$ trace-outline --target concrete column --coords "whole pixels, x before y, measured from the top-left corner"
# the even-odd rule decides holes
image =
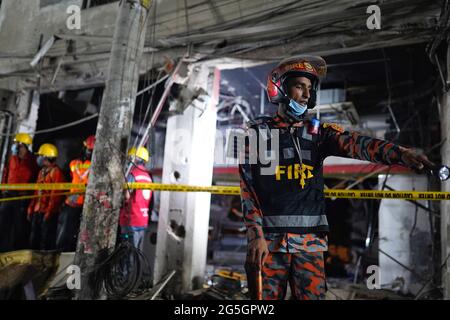
[[[216,125],[216,106],[218,101],[220,74],[219,70],[202,65],[192,66],[187,85],[180,93],[180,97],[185,97],[200,87],[208,93],[192,101],[181,98],[171,106],[171,111],[185,109],[183,113],[170,116],[167,125],[162,183],[181,184],[208,186],[212,184]],[[193,289],[200,288],[203,282],[206,260],[210,207],[210,193],[201,193],[161,192],[156,258],[154,280],[158,283],[170,270],[178,270],[177,274],[171,286],[174,294],[181,294]]]
[[[32,92],[28,91],[21,91],[17,93],[16,98],[17,107],[16,114],[16,125],[15,132],[19,132],[32,133],[36,131],[37,122],[38,118],[38,113],[40,105],[40,97],[37,91]]]
[[[440,104],[442,109],[441,116],[441,125],[442,139],[445,141],[441,150],[442,158],[442,162],[448,165],[450,162],[450,107],[450,91],[441,95]],[[441,206],[441,250],[442,264],[450,253],[450,201],[442,201]],[[450,300],[450,258],[442,270],[442,276],[443,298],[446,300]],[[450,46],[447,50],[447,87],[450,82]],[[450,192],[450,181],[442,182],[442,191]]]
[[[81,269],[81,288],[77,295],[78,300],[103,298],[102,288],[96,288],[92,285],[91,278],[95,277],[96,265],[102,263],[115,247],[116,237],[120,208],[122,204],[123,184],[125,180],[124,168],[131,129],[137,88],[139,79],[139,65],[142,55],[145,40],[147,16],[151,1],[147,0],[134,1],[129,0],[119,2],[117,21],[112,45],[108,76],[103,97],[97,128],[96,139],[96,146],[93,152],[92,161],[78,240],[75,262]]]
[[[382,288],[398,290],[404,294],[411,294],[416,295],[431,276],[433,270],[432,255],[429,249],[432,241],[428,213],[421,208],[417,207],[417,217],[415,217],[416,206],[404,200],[383,199],[380,204],[379,211],[379,267],[380,283]],[[411,176],[399,175],[390,175],[386,184],[396,190],[427,190],[427,177],[420,175]],[[385,175],[379,175],[379,186],[385,181]],[[417,201],[426,207],[426,201]],[[392,259],[393,258],[400,262],[403,266]]]

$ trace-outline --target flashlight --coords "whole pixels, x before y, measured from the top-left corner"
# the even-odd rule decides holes
[[[441,181],[446,181],[450,176],[450,171],[449,167],[445,166],[441,166],[438,171],[438,176]]]
[[[441,181],[445,181],[449,179],[450,175],[450,169],[448,166],[442,165],[434,165],[433,167],[429,167],[429,173],[434,176],[438,178]]]

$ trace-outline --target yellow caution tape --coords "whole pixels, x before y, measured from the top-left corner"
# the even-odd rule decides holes
[[[40,184],[34,183],[32,184],[0,184],[0,190],[18,190],[22,191],[29,190],[65,190],[78,189],[82,191],[86,189],[86,185],[84,184],[61,183],[44,184]]]
[[[324,191],[325,196],[329,198],[341,198],[364,199],[383,199],[406,200],[450,200],[450,192],[438,192],[406,191],[364,190],[331,190],[329,189]]]
[[[332,198],[372,199],[387,199],[410,200],[450,200],[450,192],[401,191],[361,190],[349,190],[327,189],[324,191],[325,197]],[[145,189],[157,191],[184,192],[207,192],[212,194],[229,195],[240,195],[240,186],[196,186],[152,183],[125,183],[123,188],[132,190],[141,189]],[[86,184],[59,183],[54,184],[0,184],[0,190],[71,190],[75,189],[83,192],[86,188]]]
[[[145,189],[157,191],[187,192],[206,192],[214,194],[231,195],[240,195],[240,187],[236,186],[201,186],[179,185],[168,184],[150,183],[129,183],[125,185],[129,189]]]
[[[37,198],[47,197],[54,196],[63,196],[76,194],[80,194],[80,192],[76,193],[72,192],[66,192],[62,193],[47,194],[39,195],[32,195],[20,196],[14,197],[0,198],[0,203],[3,202],[13,201],[26,200]]]

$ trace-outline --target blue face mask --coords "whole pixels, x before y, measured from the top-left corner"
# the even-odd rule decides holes
[[[38,156],[36,160],[39,167],[43,167],[44,163],[43,163],[45,158],[42,156]]]
[[[292,113],[297,116],[302,116],[300,115],[304,114],[307,109],[307,105],[305,105],[299,104],[299,103],[292,99],[290,99],[289,108]]]
[[[15,142],[11,147],[11,152],[13,156],[14,154],[14,156],[18,154],[19,148],[17,144]]]

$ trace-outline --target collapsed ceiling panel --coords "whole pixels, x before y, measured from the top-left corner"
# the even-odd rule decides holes
[[[368,49],[430,41],[435,34],[441,11],[439,3],[425,0],[391,1],[378,4],[381,10],[381,30],[371,30],[367,28],[366,21],[370,15],[366,13],[367,7],[375,2],[366,0],[358,1],[343,0],[339,1],[294,1],[290,0],[276,1],[257,0],[243,1],[228,0],[220,1],[189,1],[187,8],[183,0],[154,1],[149,14],[145,50],[140,70],[143,75],[150,69],[165,63],[168,57],[175,59],[185,55],[188,46],[193,59],[212,59],[226,57],[263,61],[274,61],[284,57],[302,53],[334,54]],[[41,34],[44,42],[54,35],[57,40],[46,53],[41,71],[42,77],[41,86],[44,91],[57,91],[67,86],[72,88],[103,83],[108,62],[114,28],[118,2],[82,10],[83,22],[81,30],[67,30],[65,16],[57,16],[50,10],[36,12],[33,33],[34,41],[28,41],[30,47],[27,52],[37,52],[36,44]],[[0,52],[0,78],[20,77],[28,80],[27,87],[37,86],[37,70],[29,66],[34,54],[16,58],[14,48],[25,48],[24,44],[10,35],[1,37],[0,41],[9,40],[9,45],[2,48],[8,52]],[[18,17],[3,17],[1,28],[17,22]]]

